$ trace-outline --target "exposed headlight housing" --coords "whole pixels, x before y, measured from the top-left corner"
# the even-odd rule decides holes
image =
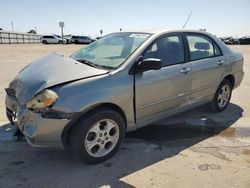
[[[47,89],[43,91],[34,96],[27,104],[27,108],[30,109],[35,109],[33,110],[40,109],[53,106],[57,100],[58,99],[58,95],[53,91],[51,90],[47,90]]]

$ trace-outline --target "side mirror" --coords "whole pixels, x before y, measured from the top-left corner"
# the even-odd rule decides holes
[[[145,72],[151,70],[158,70],[162,68],[162,61],[160,59],[152,58],[147,58],[149,59],[142,60],[138,65],[136,73],[137,72]]]

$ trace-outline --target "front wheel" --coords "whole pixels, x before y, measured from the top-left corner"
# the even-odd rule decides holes
[[[94,110],[81,118],[74,126],[70,133],[70,147],[73,152],[77,157],[86,161],[89,163],[99,163],[104,161],[112,157],[116,153],[120,146],[124,138],[125,132],[125,124],[123,119],[119,113],[111,109],[105,108],[100,108]]]
[[[219,112],[223,111],[226,108],[230,101],[232,92],[232,83],[227,79],[226,79],[222,81],[217,90],[211,103],[210,102],[210,107],[212,111]]]

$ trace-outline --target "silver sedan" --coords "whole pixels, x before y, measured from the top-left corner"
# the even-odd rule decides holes
[[[15,123],[31,145],[42,147],[56,147],[60,146],[68,149],[80,158],[91,163],[97,163],[108,159],[114,155],[119,148],[127,131],[131,131],[163,118],[168,117],[203,104],[208,104],[213,111],[219,112],[225,109],[230,101],[232,90],[240,85],[243,78],[243,58],[241,54],[233,51],[214,36],[206,32],[185,30],[161,30],[157,31],[122,32],[110,34],[67,57],[62,54],[52,53],[45,57],[39,59],[23,69],[9,85],[6,89],[6,106],[7,116],[11,123]]]

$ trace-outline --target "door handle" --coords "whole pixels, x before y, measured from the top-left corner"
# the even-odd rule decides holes
[[[226,63],[224,62],[226,61],[220,60],[219,60],[218,59],[217,64],[221,66]]]
[[[182,69],[181,69],[180,73],[182,73],[186,74],[191,71],[191,68],[184,68]]]

